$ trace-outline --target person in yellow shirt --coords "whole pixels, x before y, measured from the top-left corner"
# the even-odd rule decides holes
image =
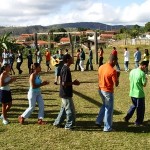
[[[146,64],[145,74],[148,74],[148,70],[149,60],[149,54],[148,49],[145,49],[145,52],[143,56],[144,60],[142,61],[146,62],[147,66]]]
[[[46,60],[47,72],[51,70],[50,65],[50,61],[51,55],[47,47],[46,49],[46,53],[45,54]]]

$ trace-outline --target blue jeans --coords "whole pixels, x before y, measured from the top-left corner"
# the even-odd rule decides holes
[[[135,61],[135,68],[138,68],[139,66],[139,61]]]
[[[89,66],[90,64],[90,69],[93,70],[93,68],[92,59],[90,57],[87,61],[86,66],[86,70],[89,70]]]
[[[125,120],[128,121],[133,115],[136,109],[137,113],[137,117],[135,123],[138,124],[142,124],[144,119],[145,109],[145,98],[137,98],[131,97],[132,103],[132,105],[131,105],[129,110],[128,111],[126,117],[125,115]]]
[[[99,93],[103,103],[98,115],[97,119],[96,120],[96,124],[102,125],[101,124],[103,121],[104,119],[104,129],[102,130],[107,131],[111,131],[112,129],[113,113],[114,98],[113,93],[107,92],[100,90],[99,89]]]
[[[29,90],[28,92],[28,96],[29,106],[21,116],[24,118],[29,118],[29,117],[34,110],[36,105],[36,101],[38,104],[39,109],[38,114],[38,119],[43,119],[44,117],[44,103],[43,99],[41,95],[41,92],[39,91],[35,91]]]
[[[125,61],[124,64],[125,71],[129,70],[128,69],[128,66],[129,62],[127,61]]]
[[[70,96],[69,98],[62,98],[62,102],[60,111],[54,123],[54,125],[61,125],[65,119],[66,117],[66,123],[65,128],[72,128],[75,123],[75,109],[74,105],[73,100]]]

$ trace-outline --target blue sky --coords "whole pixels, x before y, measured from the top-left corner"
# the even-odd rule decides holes
[[[119,6],[123,8],[124,7],[131,5],[132,3],[139,4],[143,3],[145,1],[143,0],[98,0],[99,2],[108,4],[115,7],[115,6]]]
[[[94,0],[7,0],[1,1],[0,10],[0,26],[17,26],[40,25],[44,25],[42,26],[57,24],[62,23],[85,22],[97,22],[104,23],[112,25],[122,24],[123,25],[135,25],[133,24],[143,25],[150,21],[150,10],[149,8],[150,4],[150,0]]]

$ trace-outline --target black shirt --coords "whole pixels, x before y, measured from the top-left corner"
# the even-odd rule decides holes
[[[63,66],[61,70],[60,77],[60,89],[59,96],[62,98],[72,97],[73,95],[73,90],[72,85],[68,86],[64,86],[63,87],[62,82],[67,83],[68,82],[72,82],[72,78],[71,74],[70,69],[68,66],[64,65]]]

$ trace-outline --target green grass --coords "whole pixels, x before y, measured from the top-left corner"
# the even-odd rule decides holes
[[[134,127],[135,113],[129,124],[123,123],[123,118],[126,114],[131,102],[129,95],[129,82],[128,77],[129,73],[121,71],[120,82],[119,88],[115,88],[115,100],[113,122],[113,127],[115,131],[107,133],[103,132],[102,129],[96,127],[95,122],[99,109],[101,105],[101,100],[98,94],[98,87],[97,70],[98,66],[94,65],[95,71],[77,72],[72,71],[72,78],[77,79],[81,82],[81,86],[74,86],[74,97],[73,97],[76,109],[76,125],[74,131],[67,131],[63,129],[57,129],[54,127],[52,125],[59,111],[60,107],[61,101],[58,95],[59,93],[59,86],[53,85],[54,79],[54,74],[53,70],[49,73],[44,72],[46,69],[44,60],[42,63],[43,72],[41,74],[41,79],[46,79],[50,81],[50,85],[42,87],[42,93],[45,103],[45,119],[49,124],[41,126],[37,124],[37,115],[38,109],[37,107],[29,119],[25,121],[29,123],[25,125],[20,125],[17,118],[28,106],[27,93],[29,85],[27,71],[26,62],[25,60],[22,67],[24,71],[22,76],[15,75],[18,77],[17,81],[13,84],[11,86],[13,98],[13,105],[8,115],[11,122],[9,125],[3,125],[0,120],[0,149],[5,150],[15,149],[16,150],[22,150],[26,149],[31,150],[33,149],[38,150],[73,150],[77,149],[84,150],[95,150],[104,149],[110,150],[117,149],[133,149],[131,150],[140,149],[149,149],[150,145],[150,127],[149,123],[150,115],[150,101],[149,103],[150,93],[149,91],[150,81],[145,89],[146,97],[146,110],[144,122],[144,126],[138,127]],[[122,70],[124,69],[123,64],[123,49],[119,49],[119,62]],[[109,49],[104,52],[105,61],[106,63],[110,51]],[[130,62],[130,68],[132,69],[134,66],[133,57]],[[130,54],[132,58],[133,55],[133,47]],[[74,70],[74,65],[72,65],[70,70]]]

